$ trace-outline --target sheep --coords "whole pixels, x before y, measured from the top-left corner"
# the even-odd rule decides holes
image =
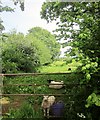
[[[49,88],[60,89],[63,87],[64,87],[64,81],[61,81],[57,82],[59,81],[48,80],[49,84]]]
[[[44,116],[47,116],[45,115],[49,116],[50,108],[54,103],[55,101],[55,97],[53,96],[43,96],[43,98],[41,106],[43,108]]]

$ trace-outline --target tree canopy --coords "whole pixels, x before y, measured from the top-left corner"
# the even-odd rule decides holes
[[[44,42],[46,46],[44,47],[48,47],[48,50],[50,50],[50,53],[53,61],[56,57],[58,57],[60,53],[60,45],[61,44],[57,43],[57,41],[54,35],[53,35],[48,31],[39,27],[35,27],[29,30],[29,35],[31,35],[35,37],[40,41]]]
[[[30,45],[32,44],[31,43],[30,41],[26,41],[24,37],[24,35],[19,33],[19,34],[14,33],[12,34],[8,34],[8,35],[7,39],[2,42],[2,72],[5,73],[9,73],[24,72],[32,72],[34,71],[35,73],[36,69],[36,68],[39,64],[39,60],[36,53],[34,52],[36,51],[34,47]]]
[[[49,22],[55,20],[57,21],[58,29],[55,30],[55,31],[60,33],[57,35],[57,39],[59,39],[59,40],[63,38],[65,41],[68,37],[69,38],[73,41],[72,42],[73,49],[76,48],[80,54],[81,52],[84,57],[85,58],[89,57],[89,60],[92,62],[96,62],[98,63],[98,67],[100,67],[100,34],[99,36],[100,28],[100,2],[90,2],[92,3],[86,2],[45,2],[42,6],[41,14],[41,18],[45,19]],[[79,26],[79,29],[75,29],[76,26]],[[69,35],[66,33],[70,32],[71,34]]]

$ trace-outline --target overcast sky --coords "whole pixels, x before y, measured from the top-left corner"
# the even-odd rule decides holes
[[[43,3],[46,0],[25,0],[25,10],[23,11],[22,12],[18,4],[16,7],[13,2],[10,0],[2,0],[2,4],[5,5],[12,6],[10,7],[15,8],[15,12],[3,12],[1,15],[2,21],[3,19],[3,24],[5,27],[5,32],[8,32],[14,30],[12,29],[16,29],[18,31],[16,32],[21,32],[25,34],[26,34],[28,30],[34,27],[39,26],[45,29],[46,29],[51,32],[56,28],[56,26],[55,22],[47,24],[46,20],[41,19],[40,15],[41,7]]]
[[[5,5],[9,6],[13,8],[15,8],[15,12],[5,12],[1,13],[1,17],[3,21],[3,25],[5,26],[5,32],[9,32],[13,30],[14,29],[18,32],[20,32],[26,34],[28,31],[30,29],[37,26],[41,27],[45,29],[46,29],[51,32],[56,29],[57,26],[56,26],[55,22],[51,23],[48,23],[47,25],[47,21],[42,19],[41,20],[40,13],[43,2],[45,2],[45,0],[25,0],[25,10],[23,11],[22,12],[19,6],[19,3],[16,7],[14,4],[11,0],[2,0],[2,4]],[[64,48],[61,48],[61,57],[65,56],[64,55],[64,52],[71,47],[69,46],[68,46]],[[60,42],[66,42],[64,41],[60,40],[62,41]]]

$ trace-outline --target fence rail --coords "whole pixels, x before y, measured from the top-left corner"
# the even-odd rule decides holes
[[[78,74],[84,74],[81,72],[62,72],[64,73],[60,72],[55,72],[51,73],[18,73],[6,74],[2,74],[4,73],[0,74],[0,76],[27,76],[32,75],[30,76],[43,75],[54,75],[63,74],[61,75],[66,74],[73,74],[71,73]],[[99,73],[95,73],[95,76],[100,76],[100,74]]]
[[[0,76],[25,76],[32,75],[30,76],[41,75],[52,75],[65,74],[71,74],[71,72],[67,73],[66,72],[64,73],[58,72],[60,73],[22,73],[10,74],[0,74]]]
[[[75,86],[79,85],[83,85],[92,86],[87,84],[74,83],[65,83],[67,84],[62,85],[64,84],[6,84],[4,85],[0,84],[0,87],[11,86],[42,86],[55,85],[61,85],[65,86],[69,85],[73,86],[71,85]]]
[[[45,95],[49,96],[53,96],[51,95],[56,96],[72,96],[72,94],[0,94],[0,96],[47,96]]]

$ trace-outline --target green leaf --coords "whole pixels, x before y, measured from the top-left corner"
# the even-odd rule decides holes
[[[86,79],[89,80],[91,79],[91,75],[88,73],[86,73]]]

